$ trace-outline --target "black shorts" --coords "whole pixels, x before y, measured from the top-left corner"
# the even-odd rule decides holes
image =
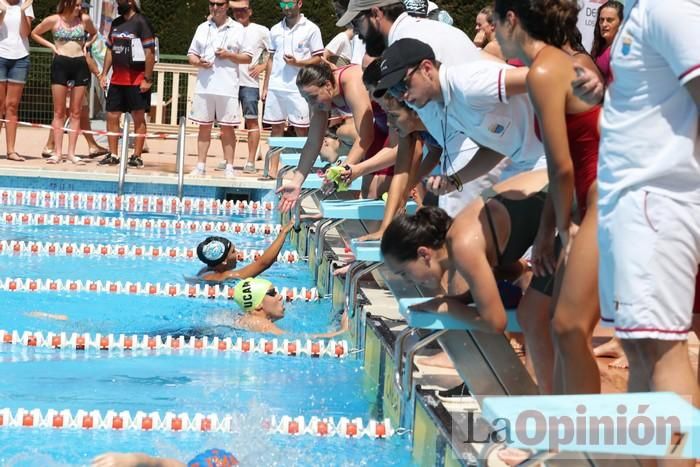
[[[142,93],[139,86],[123,85],[110,85],[107,95],[106,102],[106,112],[121,112],[125,113],[135,111],[149,111],[151,102],[151,92]]]
[[[91,74],[85,56],[75,57],[68,57],[60,55],[55,55],[52,61],[51,68],[51,84],[76,87],[87,86],[90,82]]]

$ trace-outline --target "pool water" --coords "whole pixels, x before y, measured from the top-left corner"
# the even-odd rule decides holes
[[[251,353],[182,350],[86,351],[29,347],[18,344],[0,344],[0,363],[4,380],[0,388],[0,408],[58,410],[141,411],[231,414],[239,422],[231,433],[156,432],[0,427],[0,464],[5,465],[87,465],[94,456],[105,451],[135,451],[187,460],[199,452],[216,447],[231,450],[244,465],[412,465],[407,440],[400,436],[383,439],[272,435],[265,430],[264,423],[274,416],[381,419],[376,403],[377,388],[365,385],[361,359],[274,355]],[[0,290],[0,330],[102,334],[215,335],[222,337],[271,338],[234,328],[239,312],[233,300],[79,292],[13,292]],[[182,284],[201,267],[199,261],[165,258],[70,257],[3,253],[0,257],[0,281],[11,278],[156,282]],[[0,222],[0,240],[191,248],[208,235],[204,232],[131,230],[89,226],[11,225]],[[329,300],[311,301],[296,300],[286,304],[285,317],[277,323],[290,334],[284,338],[303,338],[338,328]],[[306,263],[277,263],[263,275],[279,287],[313,287]],[[128,213],[124,218],[177,219],[274,224],[270,213],[241,216],[196,215],[180,216],[149,213]],[[276,235],[241,233],[227,236],[241,249],[265,249]],[[60,210],[0,205],[0,212],[57,214]],[[119,216],[123,213],[63,210],[61,214]],[[33,312],[65,316],[65,321],[36,316]],[[282,250],[292,250],[287,243]]]

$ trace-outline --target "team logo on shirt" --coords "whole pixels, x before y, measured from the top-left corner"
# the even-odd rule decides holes
[[[506,128],[504,125],[498,123],[494,123],[489,127],[489,131],[497,135],[502,135],[504,132]]]
[[[633,41],[631,37],[627,36],[623,38],[622,43],[622,54],[626,56],[630,53]]]

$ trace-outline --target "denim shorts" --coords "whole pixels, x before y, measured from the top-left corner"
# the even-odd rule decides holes
[[[239,89],[239,100],[241,104],[243,112],[243,117],[246,119],[257,119],[259,114],[258,109],[259,98],[259,88],[242,86]]]
[[[18,59],[8,59],[0,57],[0,82],[9,82],[25,84],[28,76],[30,60],[29,56]]]

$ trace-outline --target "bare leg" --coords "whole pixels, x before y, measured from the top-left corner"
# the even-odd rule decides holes
[[[227,164],[232,166],[234,162],[235,149],[236,145],[236,141],[235,128],[232,126],[221,126],[220,130],[221,134],[221,142],[225,160]]]
[[[276,179],[277,175],[279,164],[279,160],[280,152],[278,151],[271,155],[270,154],[269,163],[269,176]],[[271,137],[280,137],[284,135],[284,124],[275,124],[271,126]]]
[[[551,394],[553,389],[554,347],[553,347],[550,315],[551,297],[529,287],[521,300],[517,309],[517,317],[525,337],[526,347],[534,368],[539,389],[541,394]]]
[[[86,131],[91,131],[91,125],[89,115],[89,106],[84,105],[82,108],[80,118],[80,126],[81,130]],[[102,151],[106,149],[99,145],[95,138],[93,134],[87,133],[82,133],[88,145],[90,152],[97,151]]]
[[[254,164],[255,162],[260,140],[260,131],[259,124],[257,119],[251,119],[245,118],[245,126],[248,132],[248,155],[247,164]]]
[[[139,110],[137,111],[132,111],[131,114],[133,118],[134,124],[135,133],[139,135],[145,135],[147,132],[147,127],[145,117],[145,110]],[[145,136],[136,136],[134,144],[134,155],[140,157],[143,151],[144,146],[145,142]]]
[[[110,152],[113,156],[117,157],[119,154],[119,150],[118,146],[119,136],[115,136],[120,132],[119,124],[119,120],[121,116],[121,112],[108,112],[107,117],[107,128],[109,133],[115,133],[115,135],[108,135],[108,144]]]
[[[555,309],[552,322],[554,341],[559,361],[555,368],[555,378],[559,380],[554,389],[564,394],[585,393],[600,393],[601,387],[599,370],[591,346],[592,334],[599,319],[598,284],[597,210],[594,202],[589,204],[588,211],[577,234],[573,239],[567,263],[560,266],[563,270],[562,282],[555,304]]]
[[[211,142],[211,138],[212,124],[200,124],[198,132],[197,155],[197,160],[198,164],[206,164],[206,160],[210,146]],[[221,136],[223,137],[223,131]],[[223,138],[222,142],[223,145]]]
[[[53,130],[49,130],[47,137],[47,140],[44,149],[44,151],[52,151],[55,149],[54,145],[54,141]]]
[[[700,313],[693,314],[692,328],[697,337],[700,338]],[[696,373],[698,384],[700,387],[700,356],[698,359],[698,367]],[[700,291],[695,292],[700,294]]]
[[[15,145],[17,132],[18,110],[24,87],[24,84],[8,82],[4,106],[4,112],[5,118],[9,121],[6,125],[7,150],[8,158],[10,154],[15,153]],[[0,88],[0,94],[5,95],[2,91]]]
[[[63,150],[62,144],[63,140],[63,126],[65,122],[66,114],[66,96],[68,90],[66,86],[58,85],[55,84],[51,86],[54,106],[54,116],[52,124],[53,128],[54,142],[55,158],[49,159],[50,162],[53,159],[54,162],[62,160]]]
[[[75,156],[75,152],[79,135],[82,106],[86,87],[84,86],[73,87],[70,98],[70,127],[72,131],[69,134],[68,160],[74,161]]]
[[[620,341],[626,355],[629,361],[630,367],[628,382],[628,392],[649,392],[652,390],[650,385],[651,377],[651,373],[643,361],[637,341],[625,339]]]

